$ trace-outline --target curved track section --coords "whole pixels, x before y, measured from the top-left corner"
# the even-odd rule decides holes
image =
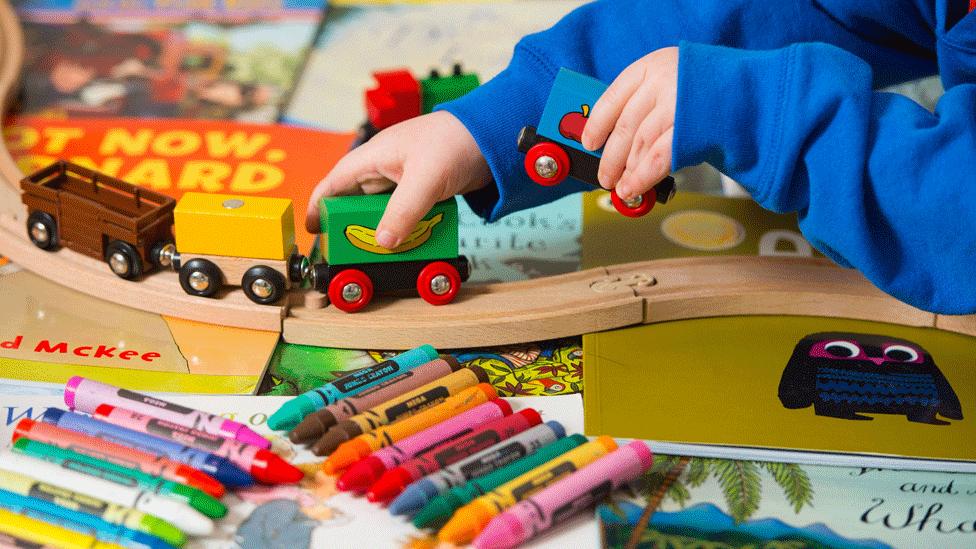
[[[523,282],[465,287],[453,304],[434,308],[416,297],[378,299],[363,313],[347,314],[332,308],[261,306],[251,303],[240,290],[227,291],[218,299],[193,298],[181,290],[175,273],[156,273],[137,283],[114,277],[105,264],[64,249],[51,254],[34,247],[25,236],[25,214],[18,187],[21,176],[5,147],[0,146],[0,252],[25,268],[65,286],[108,301],[151,312],[193,320],[247,328],[281,331],[288,342],[352,348],[404,349],[426,342],[443,349],[515,343],[574,335],[644,323],[713,316],[775,314],[841,317],[934,327],[976,336],[976,317],[942,317],[911,308],[880,292],[855,271],[837,268],[826,261],[785,258],[728,257],[661,260],[608,267]],[[6,107],[14,88],[23,56],[23,40],[19,24],[7,0],[0,0],[0,98]]]

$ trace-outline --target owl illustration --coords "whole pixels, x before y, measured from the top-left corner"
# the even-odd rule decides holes
[[[956,394],[927,351],[913,342],[887,336],[838,332],[825,332],[808,335],[798,342],[784,371],[779,385],[778,396],[785,408],[792,409],[805,408],[812,404],[817,415],[852,420],[870,420],[874,418],[858,413],[904,414],[909,421],[937,425],[949,425],[936,416],[957,420],[963,419],[962,409]]]

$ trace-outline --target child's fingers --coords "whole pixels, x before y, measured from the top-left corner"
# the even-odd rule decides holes
[[[630,199],[649,190],[666,177],[670,171],[671,165],[671,156],[673,132],[673,128],[668,128],[641,159],[634,169],[625,170],[624,174],[615,188],[615,192],[622,198]]]
[[[438,199],[438,174],[429,170],[419,169],[405,171],[402,179],[393,191],[384,213],[377,227],[377,242],[382,246],[388,249],[394,248],[404,241],[425,215],[434,205]]]
[[[626,166],[627,159],[637,132],[643,122],[654,108],[656,90],[646,85],[640,87],[628,100],[616,122],[606,142],[601,158],[598,173],[598,179],[602,187],[610,190],[618,181]]]
[[[673,126],[673,116],[664,109],[656,108],[641,122],[636,132],[627,158],[625,171],[633,171],[654,145],[668,129]]]
[[[616,78],[592,107],[580,141],[586,149],[593,151],[599,149],[607,140],[626,104],[640,85],[643,71],[631,65]]]

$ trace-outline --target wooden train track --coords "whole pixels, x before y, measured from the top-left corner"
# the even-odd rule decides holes
[[[219,299],[194,298],[182,292],[175,273],[156,273],[139,282],[124,281],[111,273],[105,264],[66,249],[51,253],[35,248],[25,236],[26,213],[21,201],[18,184],[22,176],[4,146],[0,150],[0,252],[25,268],[65,286],[108,301],[151,312],[200,321],[255,329],[281,331],[287,342],[353,348],[403,349],[424,342],[443,348],[452,348],[507,344],[574,335],[644,323],[714,316],[771,314],[820,316],[873,320],[912,326],[934,327],[976,336],[976,316],[946,317],[918,310],[887,296],[854,271],[837,268],[825,260],[788,258],[714,257],[650,261],[589,270],[528,281],[465,287],[453,304],[434,308],[418,298],[377,298],[367,311],[349,315],[331,307],[319,308],[302,305],[302,299],[292,299],[293,306],[261,306],[251,303],[239,289],[226,291]],[[19,72],[24,47],[19,24],[7,0],[0,0],[0,95],[7,106]]]

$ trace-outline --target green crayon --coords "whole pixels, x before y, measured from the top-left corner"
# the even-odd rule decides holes
[[[199,489],[147,474],[137,470],[125,467],[66,449],[20,437],[13,445],[14,451],[39,459],[60,464],[67,462],[73,463],[71,468],[85,474],[91,474],[113,482],[132,483],[149,492],[185,503],[210,518],[221,518],[227,514],[227,506]]]
[[[556,441],[525,457],[482,477],[472,480],[461,486],[452,488],[433,499],[414,516],[413,523],[417,528],[441,528],[457,509],[513,479],[587,442],[587,438],[579,433]]]
[[[26,476],[0,469],[0,489],[52,503],[73,511],[89,514],[111,524],[117,525],[156,537],[173,546],[182,547],[186,542],[186,537],[183,532],[167,521],[134,509],[128,508],[42,482]]]

